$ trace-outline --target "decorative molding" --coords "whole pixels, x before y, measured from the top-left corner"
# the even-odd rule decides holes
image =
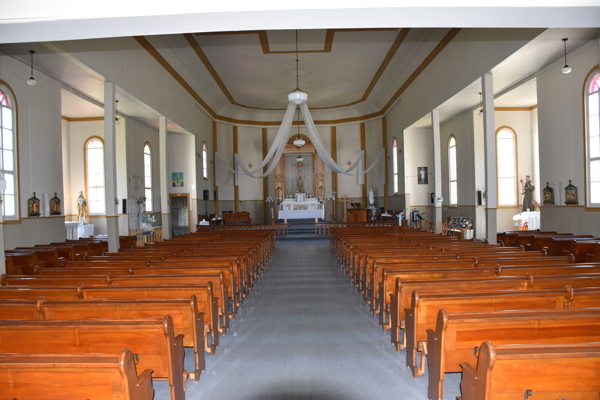
[[[61,119],[65,120],[69,122],[79,122],[98,121],[103,121],[104,117],[103,116],[97,117],[80,117],[74,118],[68,117],[61,115]]]
[[[538,107],[535,104],[534,106],[528,107],[495,107],[494,110],[498,112],[499,111],[530,111]]]
[[[144,36],[135,36],[134,39],[183,87],[210,115],[213,119],[239,125],[262,126],[280,126],[281,121],[264,121],[240,120],[219,115],[205,102],[185,80],[151,44]],[[450,42],[458,33],[462,29],[458,28],[452,28],[409,77],[380,111],[357,117],[337,119],[338,120],[324,120],[314,121],[315,125],[331,125],[364,121],[382,116],[389,110],[400,96],[408,87],[425,69]],[[249,31],[245,32],[227,32],[218,34],[241,34],[256,33],[260,31]],[[343,29],[338,29],[337,32],[348,31]],[[209,34],[217,34],[215,33],[206,33]]]

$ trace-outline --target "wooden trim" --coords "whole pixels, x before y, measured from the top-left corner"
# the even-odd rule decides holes
[[[214,119],[221,121],[239,125],[262,126],[279,126],[282,121],[264,121],[240,120],[219,115],[205,102],[183,78],[149,42],[144,36],[135,36],[134,39],[156,59],[171,75]],[[423,71],[459,32],[461,28],[452,28],[440,42],[411,75],[391,98],[381,111],[372,113],[357,117],[339,119],[335,120],[326,120],[314,121],[315,125],[330,125],[364,121],[382,116],[386,113],[399,97],[406,89]],[[245,32],[206,33],[209,34],[243,34],[256,33],[261,31],[249,31]],[[315,109],[325,109],[342,107],[344,106],[336,106],[327,108],[312,108]],[[372,29],[356,29],[353,31],[367,31]],[[337,32],[350,31],[346,29],[338,29]],[[285,110],[283,109],[262,109],[265,110]]]
[[[441,52],[459,32],[460,32],[461,28],[453,28],[449,30],[449,31],[428,56],[423,61],[398,90],[387,103],[382,110],[383,113],[387,112],[392,106],[400,96],[425,69]]]
[[[236,162],[235,156],[239,151],[238,128],[235,124],[232,128],[233,144],[233,162],[234,170]],[[235,174],[234,176],[233,184],[234,194],[234,208],[236,213],[241,211],[240,204],[240,187],[235,185]]]
[[[15,171],[14,175],[16,182],[16,189],[15,198],[16,202],[15,217],[14,219],[3,220],[7,224],[20,224],[21,218],[21,207],[20,198],[21,194],[20,181],[20,144],[19,108],[18,101],[15,93],[11,86],[4,80],[0,79],[0,85],[4,85],[9,90],[14,102],[15,114],[15,132],[14,155],[14,159]]]
[[[368,160],[366,148],[366,130],[365,123],[361,121],[360,126],[360,150],[364,152],[363,165],[363,169],[366,170],[367,168],[367,160]],[[361,186],[362,195],[365,209],[369,206],[367,201],[368,195],[367,191],[368,185],[368,178],[367,174],[363,174],[364,182]]]
[[[337,136],[336,127],[332,125],[331,130],[331,156],[333,161],[337,163]],[[338,174],[332,170],[332,192],[334,191],[336,192],[336,200],[339,195],[338,190]],[[333,206],[332,215],[334,219],[337,219],[337,200],[332,201]]]
[[[384,115],[381,120],[382,126],[382,139],[384,150],[384,173],[385,171],[384,180],[384,208],[387,212],[388,206],[388,172],[389,174],[388,167],[388,151],[387,128],[387,119]]]
[[[536,106],[532,106],[530,107],[495,107],[494,110],[497,111],[530,111],[534,108],[531,107],[538,107]]]
[[[268,176],[264,176],[263,179],[263,206],[264,210],[263,223],[266,224],[268,223],[269,215],[268,217],[269,209],[269,205],[266,201],[269,195]],[[262,128],[262,151],[263,159],[265,159],[268,153],[268,128]],[[268,165],[263,166],[263,174],[268,170]]]
[[[219,192],[219,188],[216,184],[216,165],[217,161],[215,153],[217,152],[217,123],[214,119],[212,122],[212,149],[213,169],[212,173],[213,177],[213,182],[212,186],[213,188],[213,192],[216,192],[215,201],[215,207],[214,211],[217,216],[220,212]]]
[[[587,73],[583,83],[582,89],[581,102],[582,107],[583,145],[584,153],[583,157],[584,167],[584,200],[583,204],[586,210],[594,211],[597,207],[588,207],[588,170],[589,166],[588,149],[588,139],[586,130],[587,128],[586,101],[586,88],[590,77],[596,70],[600,69],[600,63],[591,68]]]
[[[536,105],[531,106],[530,109],[531,110],[537,109],[538,107],[537,103]]]

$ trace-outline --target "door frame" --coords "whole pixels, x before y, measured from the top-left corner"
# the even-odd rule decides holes
[[[193,222],[191,218],[192,209],[191,207],[190,198],[190,194],[188,193],[169,193],[169,210],[172,219],[171,198],[174,197],[185,197],[187,198],[188,210],[188,233],[192,232],[191,228],[192,228],[191,223]]]

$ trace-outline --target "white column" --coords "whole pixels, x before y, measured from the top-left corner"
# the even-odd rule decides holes
[[[439,116],[439,109],[435,109],[431,112],[432,122],[434,156],[434,192],[435,196],[434,209],[434,221],[435,233],[441,233],[442,217],[442,201],[437,200],[442,198],[442,180],[441,151],[440,123]]]
[[[108,240],[108,248],[109,252],[117,252],[119,249],[119,236],[118,215],[117,192],[116,165],[116,104],[115,87],[114,83],[106,81],[104,87],[104,158],[106,213]]]
[[[5,250],[4,231],[4,227],[3,214],[1,211],[3,205],[4,204],[0,203],[0,255],[2,262],[0,266],[0,273],[2,274],[6,274]],[[5,183],[5,181],[1,180],[0,181],[0,186],[4,187]],[[2,192],[0,192],[1,196]]]
[[[164,238],[168,239],[172,238],[170,209],[168,192],[167,167],[167,118],[163,116],[159,116],[159,137],[160,171],[161,217],[161,222],[163,229]]]
[[[487,195],[486,200],[486,237],[489,243],[496,243],[497,227],[497,190],[496,183],[497,171],[495,125],[495,115],[493,85],[493,76],[490,71],[481,78],[482,84],[484,131],[485,170],[486,188]]]

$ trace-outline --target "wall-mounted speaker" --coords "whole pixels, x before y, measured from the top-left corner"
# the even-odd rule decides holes
[[[214,198],[212,199],[217,200],[217,191],[216,190],[212,191],[214,192]]]
[[[481,190],[478,190],[477,193],[477,205],[482,205],[482,194]]]
[[[209,200],[209,190],[203,190],[203,200]]]
[[[122,213],[125,214],[127,213],[127,199],[123,199],[122,202]]]

